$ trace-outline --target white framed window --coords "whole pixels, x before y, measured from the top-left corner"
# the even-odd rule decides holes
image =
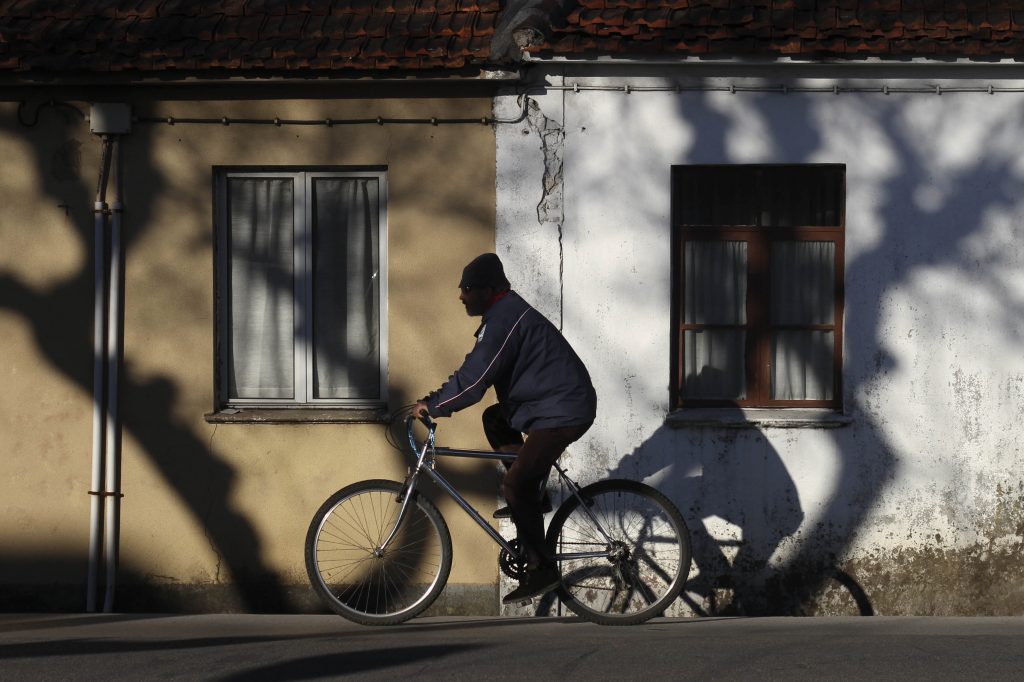
[[[258,407],[378,407],[385,404],[387,372],[386,275],[387,176],[384,170],[321,170],[221,168],[215,170],[217,223],[218,392],[221,406]]]

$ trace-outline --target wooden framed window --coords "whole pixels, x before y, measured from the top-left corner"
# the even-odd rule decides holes
[[[845,194],[845,166],[833,164],[795,165],[685,165],[672,168],[674,338],[672,398],[673,406],[841,407]]]

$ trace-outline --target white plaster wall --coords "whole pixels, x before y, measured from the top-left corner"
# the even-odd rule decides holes
[[[590,368],[599,394],[598,422],[569,455],[570,466],[585,480],[618,474],[647,480],[672,496],[694,527],[698,566],[707,576],[728,574],[736,552],[745,552],[749,567],[768,562],[762,576],[810,563],[853,570],[879,611],[939,612],[943,604],[907,601],[906,591],[880,578],[929,556],[942,556],[949,581],[968,580],[954,565],[1019,547],[1024,538],[1024,359],[1020,351],[1024,324],[1024,93],[949,93],[949,88],[972,86],[1021,87],[1017,81],[944,81],[945,95],[859,93],[827,94],[695,92],[549,92],[530,96],[546,118],[564,125],[561,184],[545,191],[560,194],[561,214],[538,219],[537,207],[544,196],[544,154],[536,126],[498,126],[498,245],[515,287],[557,322]],[[844,403],[854,423],[841,429],[671,430],[662,424],[669,410],[670,306],[670,167],[681,163],[812,163],[847,164],[846,293]],[[669,72],[654,78],[565,78],[583,85],[652,85],[681,82]],[[693,598],[706,605],[713,588],[696,580]],[[828,575],[817,586],[820,610],[828,611]],[[512,97],[497,98],[498,116],[518,109]],[[1024,609],[1023,580],[1012,589],[1014,608]],[[867,81],[842,85],[918,85],[922,82]],[[830,86],[832,81],[802,81],[792,85]]]
[[[497,224],[508,227],[496,232],[496,248],[513,287],[519,291],[530,294],[531,303],[550,319],[558,323],[561,313],[560,278],[562,209],[560,201],[563,193],[557,159],[545,153],[546,142],[544,134],[545,129],[565,129],[561,108],[561,94],[550,97],[530,97],[528,101],[520,94],[495,99],[495,118],[506,121],[521,119],[518,123],[496,126],[496,134],[501,140],[495,144],[503,151],[503,159],[498,163],[496,208]],[[545,191],[545,176],[554,191]]]

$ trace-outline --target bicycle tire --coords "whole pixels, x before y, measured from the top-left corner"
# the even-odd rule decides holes
[[[681,513],[667,497],[650,486],[630,480],[605,480],[585,487],[579,492],[589,511],[596,516],[614,542],[620,558],[557,559],[562,579],[558,594],[564,604],[581,618],[601,625],[632,625],[644,622],[663,613],[683,590],[691,565],[691,546],[689,532]],[[609,546],[576,496],[571,496],[556,510],[545,539],[554,554],[607,551]]]
[[[424,612],[443,590],[450,572],[452,557],[451,537],[443,517],[431,501],[414,492],[401,527],[381,557],[374,553],[390,533],[401,507],[397,499],[404,487],[401,483],[385,480],[366,480],[343,488],[326,500],[313,517],[305,540],[305,557],[308,576],[315,591],[332,611],[349,620],[366,625],[392,625],[404,622]]]

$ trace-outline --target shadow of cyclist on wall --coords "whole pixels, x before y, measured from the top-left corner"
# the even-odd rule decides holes
[[[686,590],[691,607],[703,615],[726,614],[761,615],[774,611],[767,589],[775,571],[769,560],[786,538],[796,532],[805,518],[796,486],[775,448],[758,428],[698,427],[684,429],[660,428],[609,471],[609,477],[639,480],[655,485],[678,504],[690,528],[694,565]],[[741,410],[734,406],[716,409],[716,420],[740,425],[746,421]]]

